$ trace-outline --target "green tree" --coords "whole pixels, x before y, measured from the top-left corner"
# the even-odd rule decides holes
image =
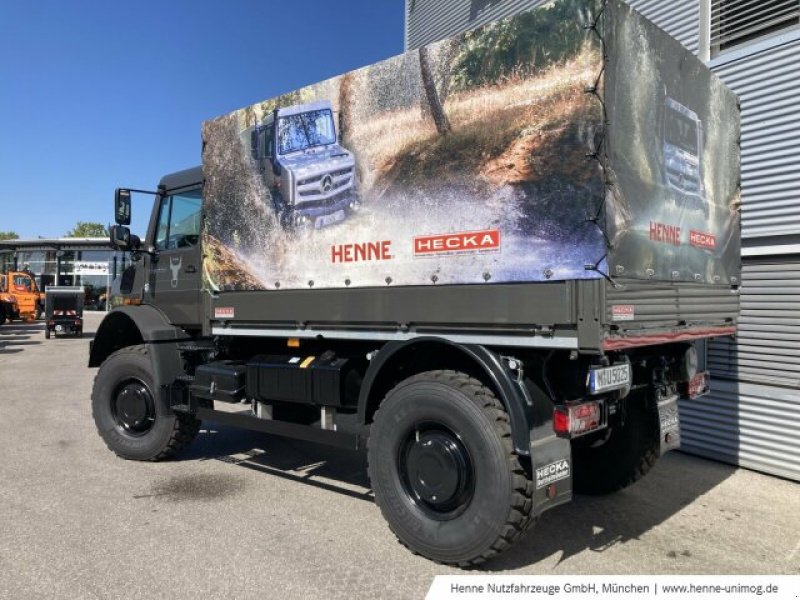
[[[16,232],[12,231],[0,231],[0,240],[14,240],[19,238],[19,236]]]
[[[105,226],[101,223],[95,222],[87,222],[79,221],[73,229],[66,234],[66,237],[107,237],[109,233]]]

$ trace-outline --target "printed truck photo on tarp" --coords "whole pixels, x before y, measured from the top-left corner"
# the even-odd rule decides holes
[[[561,0],[449,39],[237,111],[203,124],[205,193],[204,272],[207,287],[219,290],[328,288],[540,281],[603,277],[607,245],[602,228],[605,189],[603,165],[590,157],[603,135],[603,110],[599,95],[587,92],[601,77],[603,62],[600,37],[585,29],[587,15],[599,12],[601,4],[584,0]]]

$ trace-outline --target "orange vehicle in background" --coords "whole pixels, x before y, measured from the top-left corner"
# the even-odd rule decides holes
[[[4,275],[0,275],[0,292],[6,298],[12,298],[16,301],[12,303],[4,301],[3,321],[17,319],[31,321],[40,318],[43,311],[45,294],[38,289],[34,275],[28,271],[10,271]]]

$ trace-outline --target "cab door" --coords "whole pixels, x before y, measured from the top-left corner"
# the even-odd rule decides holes
[[[173,324],[187,327],[200,326],[202,314],[200,299],[201,271],[200,235],[201,229],[201,190],[197,188],[184,191],[177,191],[161,198],[154,235],[153,246],[155,251],[151,258],[150,276],[145,289],[145,300],[163,311]]]

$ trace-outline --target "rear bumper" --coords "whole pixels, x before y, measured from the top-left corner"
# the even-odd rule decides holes
[[[693,341],[721,336],[734,335],[736,331],[736,326],[722,326],[718,327],[694,327],[676,331],[650,332],[639,334],[631,334],[623,336],[607,336],[603,342],[603,350],[608,351],[616,351],[647,346]]]

